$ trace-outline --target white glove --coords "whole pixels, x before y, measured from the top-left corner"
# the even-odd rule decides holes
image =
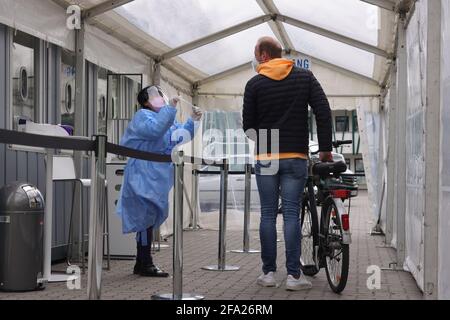
[[[199,121],[201,120],[203,115],[203,111],[199,108],[195,106],[192,108],[192,112],[191,117],[194,121]]]
[[[177,97],[173,97],[175,98],[171,98],[169,104],[170,106],[177,107],[177,106],[180,101],[181,100]]]

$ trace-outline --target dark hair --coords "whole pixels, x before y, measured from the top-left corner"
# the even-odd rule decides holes
[[[149,100],[149,96],[147,91],[150,87],[151,86],[147,86],[139,92],[137,100],[138,100],[138,103],[142,106],[140,107],[145,107],[145,105],[148,101]]]
[[[276,43],[272,41],[262,40],[259,44],[259,53],[262,54],[263,52],[267,53],[270,57],[271,58],[275,59],[276,58],[281,58],[282,56],[282,48]]]

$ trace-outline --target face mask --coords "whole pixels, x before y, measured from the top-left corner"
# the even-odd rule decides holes
[[[258,73],[258,68],[260,65],[260,63],[256,58],[255,56],[252,61],[252,66],[255,72]]]
[[[166,95],[159,86],[153,86],[149,88],[148,87],[147,91],[149,98],[149,103],[156,109],[160,109],[165,106],[169,104],[169,100]]]
[[[167,105],[162,97],[155,97],[148,100],[154,109],[160,109],[166,105]]]

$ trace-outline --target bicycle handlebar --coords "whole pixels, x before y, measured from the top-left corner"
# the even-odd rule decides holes
[[[339,140],[334,142],[333,141],[333,146],[334,148],[338,148],[339,146],[351,144],[354,142],[351,140]]]
[[[353,144],[352,143],[354,142],[351,140],[338,140],[331,143],[334,148],[337,148],[343,145]],[[320,153],[319,149],[318,151],[314,152],[311,152],[311,155],[316,155]]]

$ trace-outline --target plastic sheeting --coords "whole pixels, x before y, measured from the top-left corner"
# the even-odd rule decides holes
[[[249,158],[251,163],[254,152],[254,144],[245,135],[242,129],[242,116],[240,111],[229,111],[230,107],[220,110],[208,111],[205,115],[203,123],[203,133],[202,150],[209,153],[202,154],[204,158],[216,157],[226,156],[230,162],[230,171],[241,172],[245,170],[244,164],[245,158]],[[220,180],[219,169],[214,167],[203,167],[202,169],[206,171],[213,171],[219,173],[216,175],[200,175],[199,181],[200,223],[202,228],[218,230],[219,215],[219,210]],[[227,229],[232,230],[241,230],[243,227],[244,215],[244,206],[245,174],[230,175],[228,180],[227,223]],[[257,189],[255,177],[252,175],[251,208],[252,215],[259,215],[259,197]],[[251,228],[254,229],[258,227],[259,219],[251,218]],[[220,131],[221,136],[217,135]],[[228,130],[237,130],[232,132]]]
[[[115,10],[137,28],[171,48],[177,47],[252,18],[264,15],[256,1],[240,1],[236,0],[219,2],[204,0],[180,0],[175,3],[166,1],[162,7],[161,1],[151,0],[137,0]],[[325,0],[319,1],[305,0],[300,3],[293,1],[276,1],[275,5],[279,5],[281,13],[307,21],[312,24],[331,29],[371,44],[385,46],[379,38],[379,27],[384,21],[385,16],[380,17],[378,9],[374,6],[357,0]],[[271,35],[272,31],[266,23],[251,30],[242,31],[237,34],[207,45],[180,56],[187,62],[197,67],[204,72],[210,74],[215,74],[229,67],[236,66],[249,60],[241,60],[246,56],[251,58],[252,50],[247,50],[261,35]],[[329,62],[344,66],[361,74],[374,76],[374,55],[352,47],[300,29],[283,23],[295,49],[310,54],[314,53]],[[327,19],[322,18],[329,15]]]
[[[379,172],[378,163],[383,160],[379,158],[379,151],[380,143],[379,139],[380,135],[380,127],[379,98],[365,98],[358,100],[358,105],[357,110],[359,127],[359,132],[361,139],[361,151],[363,156],[368,193],[370,208],[373,218],[375,224],[378,219],[378,182]]]
[[[385,99],[384,107],[381,113],[381,117],[380,121],[381,131],[380,129],[381,137],[380,144],[382,144],[382,148],[383,154],[379,156],[380,160],[384,160],[379,163],[379,168],[380,176],[379,181],[380,183],[378,187],[379,193],[379,197],[378,206],[382,206],[377,208],[379,215],[379,223],[382,230],[386,230],[387,210],[386,206],[387,204],[387,171],[388,149],[389,125],[389,117],[390,101],[391,91],[390,88],[387,92]]]
[[[442,1],[442,62],[441,66],[442,86],[441,128],[441,187],[440,204],[439,227],[439,246],[438,293],[440,299],[450,299],[450,255],[448,248],[450,241],[450,213],[449,209],[450,205],[450,150],[448,147],[450,143],[450,110],[450,61],[448,53],[450,52],[450,1]]]
[[[69,16],[64,9],[52,1],[44,0],[0,0],[0,22],[11,27],[32,35],[38,38],[48,41],[71,51],[75,51],[75,32],[67,27],[66,21]],[[150,70],[150,59],[145,55],[133,49],[121,41],[86,23],[85,42],[85,49],[86,59],[95,64],[113,72],[122,73],[143,73],[146,77]]]
[[[67,49],[73,51],[75,50],[75,32],[67,28],[66,23],[67,16],[65,10],[52,1],[44,0],[0,0],[0,23],[7,25],[12,28],[19,30]]]
[[[391,212],[387,211],[387,176],[388,172],[387,168],[388,154],[390,148],[393,147],[391,144],[395,146],[395,141],[389,141],[390,130],[394,130],[394,136],[396,130],[395,126],[391,128],[389,124],[390,124],[392,113],[396,111],[391,109],[396,107],[392,103],[392,102],[396,103],[395,98],[396,92],[395,79],[390,79],[394,82],[388,90],[384,102],[384,117],[382,120],[385,130],[385,134],[384,138],[385,144],[385,166],[384,170],[386,186],[383,204],[383,208],[381,220],[381,224],[382,230],[386,232],[386,228],[387,218],[391,219],[392,223],[392,237],[390,245],[394,248],[396,248],[397,231],[396,224],[397,226],[396,205],[396,197],[395,193],[397,189],[393,188],[394,195],[393,196],[393,207]],[[396,174],[394,174],[393,181],[394,185],[396,184],[395,180]],[[395,159],[390,160],[395,162]]]
[[[405,265],[414,276],[420,288],[423,289],[423,269],[424,253],[423,240],[424,236],[425,176],[425,138],[424,134],[425,126],[426,98],[426,68],[427,34],[427,1],[416,2],[416,10],[408,28],[406,36],[407,52],[408,84],[406,126],[406,203],[405,230],[406,240],[405,244],[406,256]]]
[[[86,59],[95,64],[116,73],[136,73],[148,75],[150,68],[150,59],[143,54],[133,49],[117,39],[109,35],[95,27],[86,24],[85,37],[85,51]],[[144,79],[145,84],[147,79]]]

